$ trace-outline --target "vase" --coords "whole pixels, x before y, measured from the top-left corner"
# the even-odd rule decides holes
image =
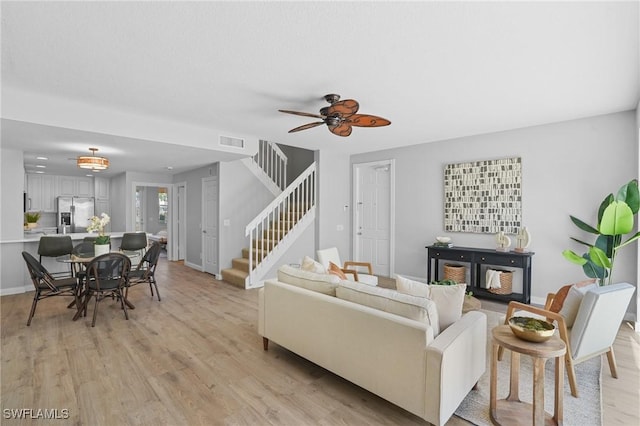
[[[27,228],[31,230],[32,229],[36,228],[38,225],[38,223],[37,222],[33,223],[32,222],[28,222],[27,224]]]
[[[96,244],[95,247],[95,257],[105,254],[109,253],[110,251],[110,245],[108,244]]]

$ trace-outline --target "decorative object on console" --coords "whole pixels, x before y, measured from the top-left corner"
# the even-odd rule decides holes
[[[501,231],[512,234],[516,233],[521,225],[521,167],[521,157],[516,157],[502,159],[450,164],[446,165],[444,172],[444,222],[445,232],[495,233]]]
[[[443,272],[444,280],[452,280],[456,283],[466,283],[466,267],[463,265],[453,264],[449,263],[445,263],[443,267]]]
[[[524,253],[529,246],[531,242],[531,236],[527,228],[528,227],[522,227],[518,232],[516,238],[516,248],[513,250],[520,253]]]
[[[453,247],[453,244],[450,237],[438,236],[437,238],[436,236],[436,241],[433,245],[437,247]]]
[[[511,244],[511,239],[507,236],[505,235],[503,231],[500,231],[496,236],[495,238],[497,246],[496,250],[498,251],[505,252],[509,251],[509,248]]]
[[[597,235],[596,241],[592,244],[570,237],[573,240],[590,248],[581,256],[570,250],[564,250],[563,255],[568,261],[582,266],[587,277],[598,279],[600,285],[608,285],[612,283],[612,277],[615,258],[618,250],[640,238],[640,231],[623,242],[621,237],[632,232],[634,228],[634,217],[640,209],[640,196],[637,179],[633,179],[619,189],[616,195],[610,194],[603,200],[598,209],[598,222],[596,227],[592,227],[574,216],[570,216],[571,220],[579,229]]]
[[[509,325],[514,335],[523,340],[537,343],[546,341],[554,334],[555,330],[554,324],[535,318],[514,316],[509,319]]]

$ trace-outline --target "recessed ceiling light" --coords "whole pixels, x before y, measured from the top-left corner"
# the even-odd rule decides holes
[[[89,177],[93,177],[93,175],[91,174],[87,174],[84,176]]]
[[[36,159],[41,160],[48,160],[48,157],[41,156],[37,156],[39,157],[36,157]]]
[[[46,172],[42,171],[37,171],[34,173],[39,174],[43,174]]]
[[[46,168],[46,166],[44,165],[36,165],[36,168]]]
[[[173,170],[173,166],[167,166],[167,168],[166,166],[167,170]]]

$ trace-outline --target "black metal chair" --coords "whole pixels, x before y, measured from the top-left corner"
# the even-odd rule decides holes
[[[147,247],[148,243],[147,241],[147,237],[145,232],[133,232],[131,233],[124,233],[121,240],[120,251],[131,256],[135,254],[142,256],[143,252]]]
[[[119,300],[126,319],[128,320],[127,308],[123,291],[127,282],[127,277],[131,267],[131,263],[128,257],[120,253],[108,253],[95,258],[87,265],[85,281],[85,291],[84,298],[81,309],[76,316],[77,319],[82,312],[86,316],[87,305],[93,296],[95,301],[92,325],[94,328],[96,320],[98,305],[100,301],[107,297],[114,297]]]
[[[38,248],[39,262],[42,263],[42,257],[50,257],[57,258],[57,257],[71,254],[73,250],[73,244],[70,236],[41,236]],[[57,277],[71,277],[74,273],[70,264],[68,272],[57,272],[51,273],[52,276]]]
[[[155,271],[161,250],[161,244],[158,242],[154,242],[145,254],[135,269],[130,271],[128,278],[127,288],[125,292],[125,297],[126,299],[130,287],[143,283],[148,283],[150,288],[152,299],[154,295],[153,286],[155,289],[159,302],[161,299],[155,278]]]
[[[75,304],[79,307],[78,292],[78,283],[76,278],[54,278],[40,262],[29,253],[23,250],[22,255],[25,261],[33,283],[35,288],[35,293],[27,323],[28,327],[35,313],[36,307],[39,300],[56,296],[67,296],[74,297]]]

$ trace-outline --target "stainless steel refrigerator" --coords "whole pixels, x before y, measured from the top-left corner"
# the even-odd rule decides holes
[[[75,233],[82,233],[87,232],[86,228],[90,225],[90,219],[95,213],[95,199],[92,197],[57,197],[57,217],[58,235],[66,232]]]

